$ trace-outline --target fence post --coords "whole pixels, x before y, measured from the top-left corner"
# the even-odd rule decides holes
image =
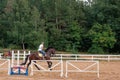
[[[67,72],[68,68],[68,61],[66,61],[66,70],[65,77],[68,77],[68,70]]]
[[[97,63],[97,69],[98,73],[97,74],[99,79],[99,60]]]
[[[62,53],[61,55],[61,61],[62,59]]]
[[[76,58],[76,62],[77,60],[77,54],[75,56]]]
[[[108,55],[108,63],[110,60],[110,55]]]
[[[93,54],[92,56],[92,62],[93,60]]]
[[[8,75],[10,75],[10,60],[8,58]]]
[[[63,74],[63,61],[61,59],[61,75],[60,75],[62,78]]]

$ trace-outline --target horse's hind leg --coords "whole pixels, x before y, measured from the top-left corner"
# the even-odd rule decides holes
[[[52,65],[52,62],[51,61],[47,61],[48,65],[48,68],[51,68]],[[51,70],[53,69],[49,69]]]
[[[40,68],[35,64],[34,64],[37,69],[40,70]],[[37,62],[35,61],[34,61],[35,63]]]
[[[30,64],[31,64],[31,59],[27,65],[27,69],[28,69]],[[40,68],[35,64],[34,64],[37,69],[40,70]],[[35,61],[34,61],[35,63],[37,62]]]
[[[29,60],[29,63],[27,64],[27,68],[28,70],[30,63],[31,65],[31,60]]]
[[[19,65],[25,65],[27,62],[29,55],[27,55],[25,59],[25,62]]]

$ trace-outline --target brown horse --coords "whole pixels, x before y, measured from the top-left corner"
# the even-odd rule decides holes
[[[51,60],[50,62],[49,60],[51,59],[49,58],[55,54],[55,49],[53,47],[49,47],[44,51],[46,52],[46,56],[44,57],[40,57],[38,52],[34,53],[30,53],[32,54],[26,56],[25,61],[25,62],[20,65],[25,65],[26,64],[28,59],[29,59],[29,61],[27,65],[27,69],[28,69],[30,64],[31,64],[31,60],[44,60],[44,59],[49,61],[47,61],[48,65],[48,67],[51,68],[52,64]],[[36,68],[40,70],[40,69],[36,64],[35,66]],[[34,62],[35,62],[36,61],[34,61]]]
[[[2,58],[8,58],[9,57],[10,59],[12,55],[10,51],[5,51],[2,56],[4,57]]]

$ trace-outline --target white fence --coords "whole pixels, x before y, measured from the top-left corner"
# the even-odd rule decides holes
[[[10,73],[10,60],[8,59],[0,59],[0,69],[3,70],[7,70],[8,72],[8,76]],[[6,67],[6,65],[7,65],[7,66]]]
[[[66,68],[64,70],[66,71],[63,71],[63,62],[62,60],[32,60],[31,67],[31,75],[32,75],[36,72],[60,72],[60,76],[63,77],[63,72],[65,72],[65,76],[68,77],[68,73],[70,72],[74,73],[72,72],[81,72],[79,73],[84,72],[97,73],[97,77],[99,78],[99,61],[89,61],[75,60],[68,60],[64,62],[66,62],[65,66]],[[52,61],[53,63],[56,62],[58,63],[55,63],[51,68],[47,68],[41,64],[44,64],[40,62],[46,62],[47,61]],[[83,67],[85,68],[81,68],[79,67],[80,65],[83,66],[81,63],[83,63],[85,65],[87,63],[89,63],[85,66]],[[35,69],[34,65],[37,65],[40,69],[39,71],[37,68]],[[54,69],[57,67],[61,67],[58,69]],[[77,65],[77,66],[74,64],[75,62]],[[38,62],[33,62],[36,61]],[[53,70],[50,70],[51,69]]]
[[[105,60],[109,61],[114,60],[120,60],[120,55],[105,55],[93,54],[95,55],[91,54],[55,54],[55,56],[51,58],[54,60],[54,59],[57,60]],[[13,58],[17,58],[17,63],[19,63],[19,59],[18,61],[19,57],[21,60],[22,58],[24,62],[26,55],[30,54],[32,52],[29,51],[25,52],[27,51],[22,51],[24,52],[20,53],[19,49],[16,54],[13,50],[12,53],[14,53],[14,54]],[[1,53],[0,56],[1,58]]]
[[[76,62],[75,60],[68,60],[68,61],[66,61],[66,74],[65,75],[66,77],[68,77],[68,74],[69,72],[90,72],[90,73],[97,73],[97,75],[99,79],[99,62],[98,61],[81,61],[81,60],[77,60]],[[86,66],[84,68],[81,68],[79,67],[80,66],[80,63],[84,63],[85,64],[85,63],[92,63]],[[76,65],[72,63],[79,63]],[[92,67],[94,67],[94,69],[91,69]],[[72,67],[71,69],[70,67]],[[79,66],[78,65],[79,64]],[[69,69],[70,68],[70,69]]]
[[[57,55],[51,58],[54,60],[49,60],[56,63],[57,64],[55,64],[50,68],[45,68],[45,67],[41,65],[41,62],[46,62],[46,60],[33,60],[31,64],[31,75],[33,75],[35,71],[36,72],[50,72],[48,71],[53,72],[60,72],[60,76],[63,76],[63,60],[66,60],[66,66],[65,64],[66,68],[65,75],[67,77],[69,72],[86,72],[97,73],[98,78],[99,76],[99,62],[97,61],[93,61],[96,60],[105,60],[109,61],[114,60],[120,60],[120,55],[96,55],[80,54],[55,54]],[[11,64],[12,66],[17,65],[19,66],[20,62],[20,60],[23,60],[24,62],[26,55],[30,54],[30,50],[29,52],[24,51],[23,53],[19,53],[21,52],[19,51],[18,50],[16,54],[13,50],[12,53],[12,58],[11,62],[12,60]],[[74,63],[74,62],[78,63],[78,64],[82,62],[83,63],[94,63],[88,66],[83,69],[81,69],[72,63]],[[10,67],[10,60],[7,60],[3,62],[5,63],[0,64],[0,70],[1,68],[2,70],[1,66],[7,63],[8,61],[8,68],[4,68],[8,70],[8,75],[10,72],[9,73],[10,69],[9,71]],[[32,65],[36,65],[41,68],[41,70],[37,70],[33,68],[35,67]],[[89,71],[89,68],[94,67],[96,66],[96,70],[92,71]],[[69,67],[73,67],[73,70],[69,70]],[[54,69],[59,66],[60,68],[58,69]],[[33,61],[39,61],[36,63]],[[0,59],[0,60],[4,60],[6,59]],[[40,64],[37,64],[39,63],[40,61]],[[51,71],[49,70],[52,69]],[[1,54],[0,56],[1,58]],[[75,69],[77,70],[74,70]]]
[[[105,60],[109,61],[114,60],[120,60],[120,55],[105,55],[93,54],[95,55],[91,54],[55,54],[55,56],[51,58],[54,60],[54,59],[57,60]],[[25,52],[27,51],[23,51],[22,53],[18,50],[16,54],[13,50],[12,53],[14,53],[14,54],[13,58],[17,58],[17,63],[19,63],[19,59],[18,61],[19,57],[21,60],[22,58],[24,62],[26,55],[30,54],[32,52],[29,51]],[[0,53],[0,57],[1,59],[1,55]]]
[[[31,67],[31,75],[33,75],[35,71],[36,72],[60,72],[60,75],[62,78],[63,74],[63,61],[61,60],[32,60]],[[55,63],[54,65],[53,63],[51,68],[47,68],[43,65],[41,63],[43,62],[44,63],[47,61],[52,61],[52,63],[56,62]],[[35,65],[36,65],[41,69],[39,70],[35,69],[34,66]],[[33,62],[36,61],[38,63]],[[38,64],[39,62],[40,64]],[[51,71],[51,69],[52,69],[52,70]]]
[[[86,54],[56,54],[54,58],[53,56],[52,59],[55,59],[60,60],[58,59],[67,60],[108,60],[106,61],[115,60],[120,60],[120,55],[94,55],[90,54],[92,55]]]

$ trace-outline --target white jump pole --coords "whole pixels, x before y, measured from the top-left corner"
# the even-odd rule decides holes
[[[10,75],[10,60],[8,60],[8,75]]]
[[[20,56],[20,51],[18,49],[17,56],[17,66],[19,66],[19,62]]]
[[[11,64],[12,62],[11,67],[13,67],[15,55],[14,57],[14,51],[12,49],[12,60]]]
[[[25,52],[24,50],[23,61],[25,61],[26,50]]]

